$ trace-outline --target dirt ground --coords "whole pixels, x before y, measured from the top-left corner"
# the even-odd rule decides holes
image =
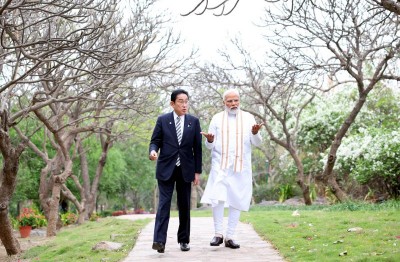
[[[46,236],[41,236],[31,235],[30,237],[26,238],[21,238],[19,233],[18,231],[14,231],[14,233],[21,247],[22,253],[27,250],[28,250],[33,247],[41,244],[46,242],[49,238],[44,237]],[[30,260],[25,260],[20,258],[20,256],[7,256],[7,254],[5,248],[1,242],[0,243],[0,261],[3,262],[27,262]]]

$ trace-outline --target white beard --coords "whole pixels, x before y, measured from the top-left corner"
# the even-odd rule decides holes
[[[225,105],[225,109],[228,113],[229,114],[236,115],[239,109],[239,107],[235,108],[232,109],[226,106]]]

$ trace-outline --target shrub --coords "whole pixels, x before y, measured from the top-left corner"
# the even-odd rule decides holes
[[[44,216],[44,215],[39,212],[36,208],[23,208],[21,213],[17,218],[18,223],[18,227],[23,226],[31,226],[34,228],[42,227],[47,225],[47,221]]]
[[[90,221],[96,221],[101,217],[95,212],[94,212],[90,215],[89,220]]]
[[[337,154],[338,160],[335,169],[348,171],[355,180],[364,185],[368,185],[373,191],[380,191],[389,195],[394,198],[400,197],[400,181],[398,178],[400,174],[400,165],[398,160],[400,156],[400,131],[395,131],[372,128],[360,129],[360,134],[344,139],[342,145],[339,149]]]
[[[19,221],[14,217],[10,215],[9,216],[9,217],[11,224],[14,229],[18,229],[19,227]]]
[[[108,210],[103,210],[105,211],[101,211],[100,214],[101,217],[107,217],[112,215],[112,211]]]
[[[78,215],[75,213],[69,212],[65,212],[67,213],[61,214],[61,220],[63,224],[63,226],[74,224],[75,224],[78,219]]]
[[[272,188],[268,188],[266,184],[262,184],[258,186],[255,186],[253,189],[253,196],[255,203],[260,203],[263,201],[277,200],[278,198],[278,194],[276,189]]]
[[[32,208],[23,208],[21,213],[17,218],[19,226],[34,226],[36,223],[36,218]]]

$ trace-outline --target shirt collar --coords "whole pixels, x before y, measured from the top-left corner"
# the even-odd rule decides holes
[[[173,111],[174,119],[175,120],[178,116],[175,111]],[[181,120],[184,120],[184,116],[186,115],[182,115],[181,117],[180,115]]]

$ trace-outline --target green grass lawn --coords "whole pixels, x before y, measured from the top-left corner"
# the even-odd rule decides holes
[[[141,228],[151,221],[151,219],[146,219],[133,221],[120,219],[109,217],[100,220],[96,222],[89,221],[80,226],[75,226],[64,228],[58,233],[56,237],[51,240],[47,241],[44,245],[33,247],[23,254],[23,258],[31,261],[54,262],[103,261],[119,261],[127,256],[134,245]],[[96,251],[92,250],[93,246],[102,241],[112,241],[124,244],[119,251]],[[112,234],[118,234],[113,241],[110,238]]]
[[[389,204],[378,205],[362,204],[342,204],[331,206],[312,206],[292,207],[282,206],[254,207],[248,212],[242,212],[241,221],[252,224],[259,235],[273,244],[287,261],[394,261],[400,261],[400,202],[389,202]],[[35,261],[119,261],[125,258],[134,245],[140,229],[150,222],[150,219],[139,220],[135,221],[123,220],[110,217],[96,222],[88,222],[81,226],[68,227],[60,231],[55,238],[48,241],[43,245],[32,248],[25,252],[23,258]],[[101,241],[110,241],[111,234],[122,234],[113,240],[124,244],[120,251],[93,251],[92,246]],[[192,216],[211,216],[211,210],[197,210],[192,212]],[[361,227],[361,232],[348,232],[349,228]],[[292,216],[293,211],[298,209],[300,216]],[[171,215],[176,216],[177,212],[173,211]]]
[[[248,212],[243,212],[241,218],[242,222],[250,223],[261,237],[271,242],[288,261],[400,261],[400,210],[398,204],[379,208],[368,205],[343,205],[324,207],[299,207],[299,216],[291,216],[296,208],[278,207],[261,207],[253,208]],[[349,228],[363,228],[357,232],[348,232]]]

